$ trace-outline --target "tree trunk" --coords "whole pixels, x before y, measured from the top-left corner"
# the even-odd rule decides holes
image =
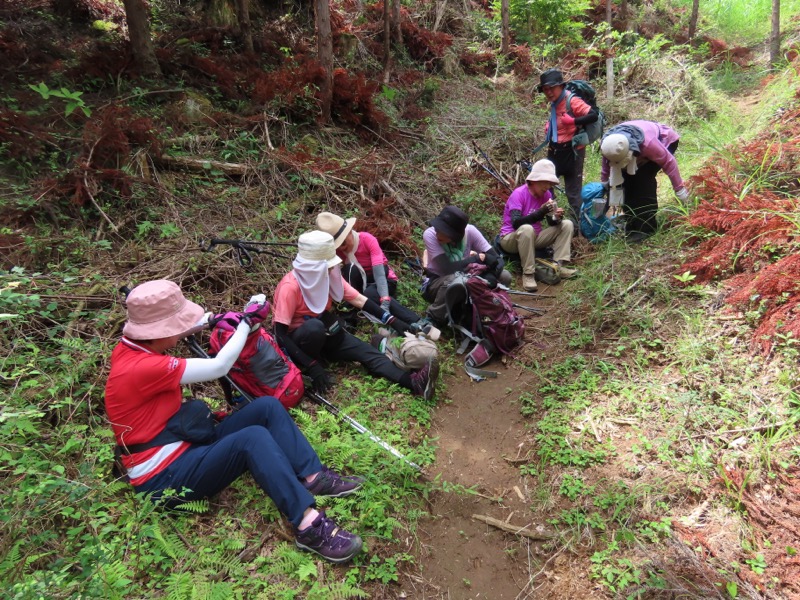
[[[254,51],[251,26],[249,14],[249,0],[236,0],[236,6],[239,28],[240,38],[246,52],[253,53]]]
[[[692,6],[692,10],[690,19],[688,35],[688,39],[691,40],[695,37],[699,13],[699,0],[693,0]]]
[[[331,112],[333,89],[333,59],[332,36],[329,4],[327,0],[315,0],[318,58],[325,73],[323,82],[320,90],[321,100],[321,121],[328,124],[331,119]]]
[[[235,27],[239,21],[238,15],[239,11],[238,6],[234,6],[234,0],[204,0],[203,5],[203,18],[209,25],[221,27]]]
[[[607,78],[607,92],[606,96],[608,100],[612,100],[614,97],[614,88],[615,82],[614,82],[613,59],[609,50],[609,54],[606,60]],[[612,4],[611,0],[606,0],[607,4],[606,9],[606,16],[609,29],[610,31],[612,27]],[[611,43],[611,37],[609,34],[608,40],[609,46]]]
[[[391,71],[391,45],[392,23],[391,19],[392,13],[391,4],[393,0],[384,0],[384,9],[383,13],[384,29],[383,34],[384,42],[383,47],[384,51],[383,70],[383,82],[388,83]]]
[[[403,41],[401,22],[401,4],[400,0],[393,0],[392,5],[392,23],[393,41],[398,47],[402,47]]]
[[[771,25],[770,48],[770,62],[772,66],[777,65],[780,59],[780,0],[772,0],[772,14]]]
[[[510,19],[509,14],[509,0],[501,0],[501,52],[504,56],[508,54],[510,45],[510,30],[509,23]]]
[[[142,0],[124,0],[124,4],[133,58],[138,68],[143,75],[161,77],[160,67],[156,58],[153,45],[151,40],[147,10]]]

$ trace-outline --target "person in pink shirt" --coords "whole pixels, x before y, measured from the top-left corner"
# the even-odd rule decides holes
[[[314,390],[324,392],[332,386],[333,380],[325,367],[328,362],[343,361],[360,362],[370,373],[397,383],[428,400],[432,399],[439,370],[438,362],[434,359],[420,369],[410,373],[401,369],[376,348],[346,331],[333,308],[333,303],[344,301],[372,315],[401,335],[410,330],[409,324],[386,312],[374,301],[361,294],[343,279],[341,272],[341,259],[336,255],[332,235],[321,231],[311,231],[301,235],[298,240],[298,253],[293,263],[293,269],[282,278],[275,290],[273,305],[273,326],[276,339],[295,363],[312,379]]]
[[[598,111],[577,96],[568,91],[561,71],[557,69],[548,69],[541,74],[538,89],[545,97],[550,104],[549,118],[546,125],[545,138],[548,145],[547,158],[555,164],[557,176],[564,178],[564,186],[571,213],[566,216],[577,226],[582,202],[581,197],[583,182],[583,171],[585,155],[585,147],[573,147],[573,138],[580,127],[596,122],[599,117]]]
[[[559,266],[559,274],[564,280],[576,276],[576,271],[566,266],[571,257],[571,244],[574,228],[572,221],[563,218],[564,209],[557,206],[553,199],[552,188],[558,181],[553,163],[544,158],[533,165],[524,185],[515,189],[506,202],[500,234],[500,245],[503,250],[512,254],[519,254],[523,270],[522,281],[524,290],[532,292],[537,290],[537,283],[534,276],[536,264],[535,259],[535,251],[539,248],[553,247],[554,257]],[[547,219],[547,227],[543,227],[541,222]]]
[[[380,305],[385,311],[410,324],[413,330],[422,329],[427,325],[416,313],[404,306],[395,299],[398,279],[381,248],[378,240],[369,231],[355,231],[356,218],[352,217],[346,219],[329,212],[322,212],[316,217],[317,228],[333,236],[337,255],[343,260],[342,273],[346,281],[357,290]]]
[[[618,206],[624,203],[626,239],[631,242],[639,242],[653,234],[657,228],[656,216],[658,208],[656,176],[662,169],[670,180],[676,197],[684,203],[690,195],[681,177],[675,156],[680,136],[669,126],[651,121],[635,120],[619,124],[609,129],[604,135],[601,142],[602,163],[601,170],[601,182],[609,186],[609,206]]]

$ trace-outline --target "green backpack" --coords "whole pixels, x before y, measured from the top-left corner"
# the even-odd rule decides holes
[[[565,87],[568,92],[566,100],[566,110],[569,115],[575,117],[571,110],[571,99],[572,95],[576,95],[598,112],[598,120],[580,128],[573,138],[573,147],[582,146],[587,146],[602,137],[604,127],[608,122],[602,110],[597,106],[596,99],[596,93],[594,89],[587,81],[578,79],[567,82]]]

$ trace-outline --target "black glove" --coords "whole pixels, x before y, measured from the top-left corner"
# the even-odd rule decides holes
[[[382,317],[381,320],[382,323],[388,325],[393,328],[396,332],[402,336],[407,331],[411,329],[410,325],[387,312],[385,312]]]
[[[326,330],[326,334],[329,338],[340,334],[343,330],[341,322],[336,314],[330,311],[324,311],[319,317],[325,326]]]
[[[550,212],[547,205],[545,205],[530,213],[528,216],[532,223],[539,222],[544,219],[546,215]]]
[[[307,373],[312,379],[312,386],[314,391],[318,393],[323,393],[331,388],[333,382],[331,377],[323,367],[318,362],[314,361],[308,368]]]

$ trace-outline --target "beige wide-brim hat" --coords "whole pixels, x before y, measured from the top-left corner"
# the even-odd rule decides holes
[[[297,257],[308,261],[327,261],[328,267],[334,267],[341,264],[342,260],[336,255],[333,236],[323,231],[316,230],[301,234],[298,239],[298,252]]]
[[[127,319],[123,329],[123,335],[133,340],[154,340],[187,334],[197,327],[205,312],[203,308],[185,298],[177,284],[167,280],[155,280],[141,284],[133,289],[126,299]]]
[[[547,159],[542,159],[533,164],[530,172],[526,178],[526,181],[532,181],[536,182],[541,181],[549,182],[554,184],[558,184],[559,180],[556,174],[555,166],[553,162]]]
[[[329,212],[322,212],[317,217],[316,222],[318,229],[331,235],[334,240],[334,247],[339,248],[353,229],[357,219],[353,217],[346,219],[346,220],[339,216]]]

